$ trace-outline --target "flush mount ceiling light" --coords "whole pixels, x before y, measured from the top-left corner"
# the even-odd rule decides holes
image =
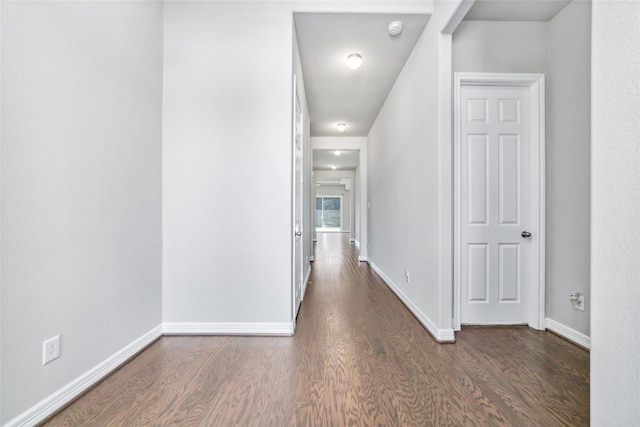
[[[337,130],[340,132],[344,132],[346,129],[346,123],[338,123],[337,126]]]
[[[336,150],[337,151],[333,151],[333,153],[335,156],[339,156],[341,153],[340,151]]]
[[[337,165],[331,165],[331,167],[330,165],[331,169],[336,170],[337,169]]]
[[[347,66],[351,69],[357,69],[361,66],[363,61],[361,55],[357,53],[353,53],[349,55],[348,55],[346,60]]]
[[[388,27],[388,31],[391,36],[395,36],[399,35],[402,31],[403,25],[401,21],[394,21],[390,23]]]

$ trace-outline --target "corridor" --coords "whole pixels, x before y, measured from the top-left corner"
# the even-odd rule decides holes
[[[203,426],[369,426],[406,426],[589,425],[589,353],[554,335],[522,327],[493,329],[477,328],[466,329],[458,334],[456,344],[437,344],[366,263],[358,262],[355,248],[346,235],[339,233],[318,233],[313,271],[297,321],[295,337],[170,336],[162,338],[52,419],[47,425],[102,426],[158,425]]]

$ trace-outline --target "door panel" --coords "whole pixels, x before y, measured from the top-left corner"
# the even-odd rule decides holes
[[[468,282],[468,300],[474,302],[488,302],[488,293],[489,253],[489,248],[487,244],[477,243],[472,243],[467,245],[469,271]]]
[[[519,300],[521,282],[519,273],[520,267],[520,255],[519,257],[520,247],[516,244],[504,244],[499,244],[499,251],[500,255],[499,262],[500,263],[499,278],[500,283],[499,290],[499,302],[511,301],[516,302]]]
[[[460,260],[461,324],[516,324],[528,322],[527,298],[529,298],[530,242],[521,236],[522,231],[530,230],[529,197],[529,93],[527,87],[481,86],[463,86],[461,90],[460,181],[461,200],[460,213],[460,235],[461,243]]]
[[[499,200],[500,224],[504,225],[508,224],[519,225],[519,200],[521,200],[519,179],[521,175],[520,170],[520,140],[518,135],[499,135],[499,169],[500,173],[499,180]]]
[[[468,145],[468,187],[468,218],[469,224],[486,225],[488,220],[489,193],[488,182],[488,172],[489,168],[488,159],[488,149],[489,147],[487,135],[472,135],[467,137]]]

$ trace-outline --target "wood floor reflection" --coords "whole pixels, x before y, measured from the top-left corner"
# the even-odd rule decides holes
[[[49,421],[48,426],[136,426],[141,425],[220,426],[528,426],[589,425],[589,353],[551,334],[526,328],[466,329],[457,334],[457,343],[445,345],[436,343],[366,263],[358,263],[356,250],[343,233],[319,233],[311,279],[298,318],[296,335],[292,337],[164,337]]]

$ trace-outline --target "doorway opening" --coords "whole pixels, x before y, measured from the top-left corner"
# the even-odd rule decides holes
[[[315,211],[316,227],[317,232],[342,232],[342,195],[338,196],[316,196],[316,207]]]
[[[361,155],[360,150],[332,149],[312,149],[313,183],[314,192],[311,207],[314,212],[314,241],[317,241],[317,234],[325,232],[338,232],[348,234],[350,241],[355,243],[358,249],[358,238],[360,234],[362,221],[361,219],[362,189],[360,172],[361,168],[360,159]],[[331,143],[338,144],[337,138],[331,138]]]
[[[537,74],[455,73],[454,90],[454,201],[454,329],[460,330],[461,324],[514,324],[525,323],[535,329],[544,329],[545,296],[545,202],[544,75]]]

